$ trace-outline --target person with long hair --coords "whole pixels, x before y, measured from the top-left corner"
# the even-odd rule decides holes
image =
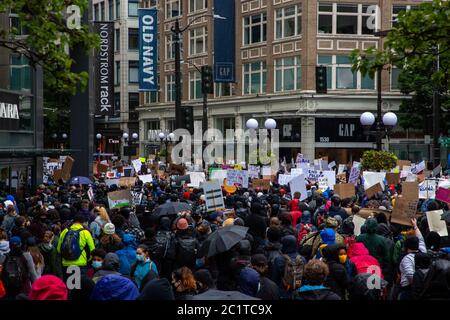
[[[175,270],[172,274],[172,284],[174,288],[174,292],[176,300],[186,300],[190,296],[194,296],[197,292],[197,285],[196,281],[192,272],[189,268],[185,267],[180,268]]]
[[[98,240],[104,227],[106,224],[111,222],[111,221],[107,212],[105,208],[101,206],[97,206],[94,208],[94,212],[96,215],[96,217],[94,221],[90,223],[89,228],[92,233],[93,236],[96,243],[97,244],[98,244]]]

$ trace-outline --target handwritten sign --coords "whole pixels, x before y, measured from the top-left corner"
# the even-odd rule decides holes
[[[426,180],[419,184],[419,199],[433,199],[435,198],[436,190],[436,182],[431,180]]]
[[[132,199],[132,203],[135,207],[136,206],[140,205],[142,200],[143,194],[144,193],[140,192],[131,191]]]
[[[134,159],[133,161],[132,159],[132,164],[134,168],[137,173],[141,171],[142,164],[140,160],[141,159]]]
[[[414,199],[418,199],[419,195],[419,187],[417,182],[403,182],[402,185],[402,194],[403,198]]]
[[[361,228],[364,224],[366,221],[366,219],[357,215],[353,215],[353,219],[352,221],[354,225],[354,234],[355,236],[359,236],[361,233]]]
[[[270,188],[270,180],[264,179],[254,179],[253,178],[252,183],[253,188],[260,188],[264,190],[269,190]]]
[[[318,178],[318,188],[322,191],[326,191],[328,188],[328,178],[324,176]]]
[[[281,185],[288,185],[289,181],[293,178],[295,177],[291,175],[281,174],[278,177],[278,183]]]
[[[342,183],[340,184],[335,184],[334,187],[334,194],[338,194],[339,195],[341,199],[350,198],[354,196],[355,194],[355,187],[353,184],[347,183]]]
[[[339,164],[338,170],[338,174],[340,174],[344,173],[345,167],[346,167],[345,164]]]
[[[357,167],[353,166],[350,172],[349,179],[348,178],[348,183],[355,185],[357,184],[360,176],[360,171],[359,167]]]
[[[413,200],[406,198],[402,197],[397,199],[393,210],[391,218],[391,222],[399,224],[408,226],[412,226],[411,219],[416,217],[417,207],[419,200]]]
[[[376,194],[383,191],[380,183],[377,183],[366,190],[367,197],[370,199],[371,198]]]
[[[253,165],[249,165],[248,168],[249,177],[252,179],[258,179],[259,177],[260,171],[260,167],[258,166]]]

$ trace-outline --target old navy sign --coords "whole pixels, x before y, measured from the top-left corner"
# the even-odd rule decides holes
[[[157,70],[158,55],[157,40],[157,15],[158,11],[154,8],[150,9],[142,8],[139,11],[139,91],[158,91]]]
[[[214,82],[235,83],[235,0],[214,0],[214,13],[226,19],[214,19],[214,39],[220,39],[220,41],[214,41]]]

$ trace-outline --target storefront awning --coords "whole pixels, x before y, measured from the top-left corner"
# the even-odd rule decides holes
[[[33,157],[63,155],[70,155],[80,150],[72,149],[46,149],[42,148],[38,149],[28,148],[30,149],[18,148],[12,148],[8,149],[0,149],[0,158],[8,158],[29,157]]]

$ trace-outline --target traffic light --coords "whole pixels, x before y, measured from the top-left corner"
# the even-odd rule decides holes
[[[192,135],[194,132],[194,121],[193,106],[182,106],[181,108],[181,112],[182,116],[181,121],[184,125],[184,128],[187,129]]]
[[[327,68],[324,66],[316,66],[316,93],[326,94],[327,92]]]
[[[214,93],[214,87],[213,74],[212,67],[210,66],[203,66],[202,65],[201,70],[202,94],[210,94]]]

